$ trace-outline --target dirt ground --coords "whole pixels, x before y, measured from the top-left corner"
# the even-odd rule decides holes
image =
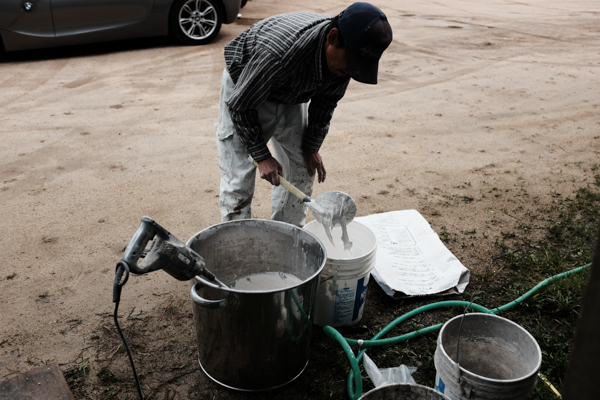
[[[57,362],[66,370],[87,360],[93,380],[106,360],[121,359],[123,380],[130,374],[111,322],[113,269],[144,215],[150,216],[184,241],[200,230],[220,221],[218,206],[218,168],[213,124],[217,121],[220,78],[224,64],[222,47],[256,20],[286,11],[306,10],[335,15],[350,2],[308,0],[299,5],[279,0],[250,0],[240,22],[223,27],[215,43],[200,47],[181,47],[161,38],[5,55],[0,64],[0,219],[3,233],[0,246],[0,380],[48,362]],[[416,208],[439,234],[460,237],[450,249],[475,276],[490,266],[494,242],[534,210],[585,185],[588,171],[600,162],[600,3],[589,1],[496,0],[490,1],[461,0],[433,1],[380,0],[375,3],[387,13],[395,38],[381,60],[379,84],[374,87],[353,82],[335,113],[328,138],[321,151],[328,173],[326,182],[316,186],[314,196],[331,189],[350,193],[358,203],[358,215]],[[179,380],[180,398],[230,398],[192,366],[194,349],[188,286],[161,272],[131,278],[123,292],[121,307],[127,326],[140,327],[152,320],[152,335],[132,339],[166,351],[179,344],[189,359],[173,367],[192,371],[168,382],[157,377],[146,385],[150,393],[160,394]],[[270,214],[269,184],[258,181],[252,216],[267,219]],[[381,295],[374,283],[369,296]],[[106,396],[119,394],[104,388]],[[119,378],[109,377],[107,387]]]

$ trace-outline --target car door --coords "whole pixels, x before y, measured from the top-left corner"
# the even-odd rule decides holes
[[[54,25],[57,37],[72,35],[87,34],[93,34],[93,32],[114,30],[136,24],[145,20],[150,15],[155,0],[52,0],[52,9]]]
[[[51,0],[33,0],[29,1],[15,0],[0,0],[0,28],[6,50],[12,50],[51,46],[55,38],[55,34],[52,21],[51,4]]]

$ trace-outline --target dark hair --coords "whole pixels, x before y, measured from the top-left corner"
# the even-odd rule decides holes
[[[342,12],[331,20],[329,26],[327,34],[329,34],[333,28],[337,28],[339,32],[339,20],[343,13],[344,12]],[[344,49],[345,47],[345,42],[340,32],[338,36],[338,41],[339,45],[336,47]]]

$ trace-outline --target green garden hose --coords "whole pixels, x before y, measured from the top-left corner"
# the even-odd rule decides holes
[[[358,340],[345,338],[334,328],[330,326],[326,326],[322,329],[326,335],[338,341],[345,352],[351,365],[351,370],[348,376],[347,387],[350,400],[357,400],[362,394],[362,380],[359,363],[367,349],[375,346],[396,344],[428,333],[440,330],[444,324],[439,324],[391,338],[379,339],[386,334],[397,325],[414,316],[426,311],[444,307],[459,307],[470,308],[483,313],[495,314],[509,309],[523,302],[543,287],[552,282],[583,270],[591,266],[590,262],[589,264],[558,274],[544,280],[526,293],[515,300],[504,305],[491,310],[475,303],[463,301],[443,301],[427,305],[420,307],[401,316],[396,319],[379,332],[370,340]],[[350,345],[359,346],[359,350],[356,357]]]

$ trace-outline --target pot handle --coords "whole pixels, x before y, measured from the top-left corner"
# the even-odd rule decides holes
[[[202,282],[198,281],[195,285],[192,286],[191,291],[191,298],[194,304],[204,308],[211,309],[217,309],[226,307],[228,304],[228,300],[227,298],[219,300],[208,300],[203,298],[197,294],[197,290],[204,286]]]

